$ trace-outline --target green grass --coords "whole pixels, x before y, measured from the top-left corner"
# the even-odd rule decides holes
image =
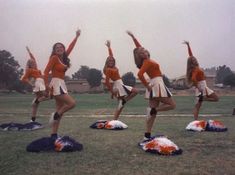
[[[108,94],[71,94],[76,100],[77,104],[75,108],[67,113],[68,115],[73,114],[85,115],[88,114],[101,114],[108,115],[113,114],[114,109],[117,107],[117,100],[112,100]],[[34,95],[29,94],[25,95],[26,94],[0,94],[0,114],[24,113],[25,114],[30,112],[30,105]],[[212,102],[204,102],[201,109],[201,114],[232,114],[232,111],[235,106],[235,96],[221,96],[219,102],[214,103]],[[194,96],[174,96],[173,98],[176,102],[176,109],[171,111],[167,111],[159,114],[191,114],[194,104]],[[148,104],[148,101],[144,99],[143,95],[137,95],[134,99],[127,103],[126,107],[123,111],[123,114],[140,114],[144,115]],[[55,110],[55,106],[53,98],[52,100],[41,103],[39,110],[39,115],[48,115]]]
[[[209,174],[217,175],[226,174],[234,174],[235,170],[234,164],[235,160],[235,118],[231,114],[235,104],[234,97],[221,97],[220,102],[216,103],[205,103],[202,110],[201,114],[222,114],[205,118],[216,119],[220,120],[229,128],[228,132],[219,133],[207,132],[189,132],[185,131],[186,125],[192,120],[192,116],[158,116],[153,129],[153,133],[166,135],[183,150],[183,154],[178,156],[161,156],[145,153],[136,144],[142,139],[145,128],[145,117],[129,117],[121,116],[121,120],[129,126],[127,130],[119,131],[98,130],[90,129],[89,126],[98,119],[90,114],[97,112],[101,109],[106,109],[105,114],[110,114],[116,106],[117,102],[109,100],[109,96],[100,94],[90,95],[85,94],[74,96],[77,100],[77,107],[67,114],[62,120],[59,132],[62,135],[68,135],[80,142],[84,145],[84,149],[80,152],[66,153],[29,153],[25,150],[27,145],[32,141],[42,137],[49,136],[51,130],[47,125],[48,119],[47,114],[53,111],[54,105],[54,101],[46,102],[40,106],[38,121],[45,125],[45,129],[29,132],[19,132],[15,131],[9,132],[0,131],[0,174],[7,175],[88,175],[92,174],[99,175],[113,174],[111,175],[151,175],[180,174],[184,175]],[[33,96],[16,94],[14,95],[0,95],[0,123],[5,123],[10,121],[19,122],[24,122],[29,120],[28,113],[30,110],[30,102]],[[190,114],[192,107],[192,97],[174,97],[177,104],[177,109],[165,114]],[[144,114],[146,103],[140,95],[136,99],[129,103],[124,111],[125,114]],[[111,117],[104,116],[102,119],[111,119]],[[70,115],[74,117],[65,117]]]

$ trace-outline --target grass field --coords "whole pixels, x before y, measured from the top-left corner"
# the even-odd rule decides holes
[[[76,100],[77,104],[74,109],[67,113],[67,115],[73,114],[84,115],[90,115],[95,114],[108,115],[112,114],[117,105],[117,100],[112,100],[108,94],[82,94],[80,95],[72,95]],[[0,114],[23,114],[27,115],[30,111],[30,105],[34,95],[29,94],[25,95],[26,94],[0,94]],[[211,103],[205,102],[201,109],[201,114],[223,114],[227,115],[232,114],[233,108],[235,108],[235,96],[224,96],[220,97],[220,101],[216,103]],[[173,97],[176,102],[176,109],[158,114],[188,114],[192,113],[192,109],[194,104],[194,96],[175,96]],[[127,107],[123,109],[123,114],[138,114],[145,115],[147,104],[147,100],[143,100],[143,95],[138,95],[131,101],[127,103]],[[50,100],[42,103],[39,109],[39,115],[50,115],[50,113],[54,111],[54,100]]]
[[[116,106],[116,102],[109,99],[109,95],[93,94],[74,95],[77,100],[77,107],[68,113],[62,121],[59,133],[62,135],[68,135],[80,142],[84,145],[84,149],[80,152],[66,153],[28,153],[25,149],[28,143],[38,138],[50,135],[50,129],[47,125],[48,119],[48,115],[53,112],[54,104],[53,100],[40,105],[38,121],[45,125],[44,129],[31,132],[0,132],[0,175],[49,175],[53,174],[60,175],[90,175],[88,174],[103,175],[109,174],[116,175],[148,175],[183,174],[181,175],[202,174],[209,175],[234,174],[235,170],[235,116],[231,116],[232,110],[235,106],[235,97],[221,97],[219,103],[204,103],[201,113],[210,115],[212,116],[200,117],[206,119],[219,119],[229,128],[228,132],[221,133],[205,132],[198,133],[185,131],[185,126],[193,119],[191,115],[193,101],[193,97],[174,97],[178,107],[173,111],[163,113],[158,117],[153,129],[153,133],[158,134],[165,134],[183,150],[183,155],[169,157],[150,154],[144,152],[136,145],[143,137],[145,117],[136,117],[136,114],[143,114],[147,104],[140,95],[129,103],[123,113],[133,116],[128,118],[125,114],[120,119],[130,127],[126,130],[120,131],[94,130],[88,127],[98,119],[95,114],[104,115],[101,119],[111,119],[112,110]],[[0,94],[0,123],[4,123],[12,121],[25,123],[29,120],[28,114],[30,110],[31,95],[12,94],[12,95]],[[171,114],[177,114],[175,117]]]

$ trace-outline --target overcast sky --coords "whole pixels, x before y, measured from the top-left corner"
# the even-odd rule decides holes
[[[24,68],[28,57],[25,46],[29,46],[38,61],[39,68],[43,71],[48,61],[52,49],[52,45],[56,42],[62,42],[67,46],[75,36],[75,32],[78,27],[83,31],[70,57],[72,66],[66,74],[70,75],[79,69],[81,65],[86,65],[92,68],[102,69],[105,60],[108,54],[106,47],[104,44],[107,39],[111,40],[111,44],[116,62],[121,74],[131,71],[136,74],[138,70],[134,64],[132,51],[135,45],[126,33],[126,29],[132,31],[143,46],[149,50],[152,58],[160,64],[162,72],[170,78],[174,78],[185,74],[187,54],[185,46],[181,44],[183,40],[189,40],[194,54],[203,68],[227,64],[226,65],[235,70],[235,58],[234,54],[235,48],[235,0],[0,0],[0,50],[8,50],[20,64]]]

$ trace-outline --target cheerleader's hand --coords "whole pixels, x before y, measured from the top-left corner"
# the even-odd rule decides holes
[[[153,85],[149,83],[146,88],[148,88],[146,89],[150,92],[152,89]]]
[[[26,46],[26,50],[27,50],[29,54],[30,52],[30,50],[28,46]]]
[[[130,37],[134,38],[134,36],[132,32],[128,30],[126,32]]]
[[[110,40],[107,40],[105,43],[106,46],[109,47],[111,46],[111,44]]]
[[[28,81],[28,83],[33,89],[35,86],[35,84],[30,81]]]
[[[189,41],[184,40],[182,43],[183,44],[189,45]]]
[[[79,29],[77,29],[76,33],[76,37],[79,37],[81,34],[81,30]]]

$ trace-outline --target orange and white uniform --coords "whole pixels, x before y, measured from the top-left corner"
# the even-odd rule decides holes
[[[45,91],[45,85],[44,81],[43,76],[40,70],[37,69],[37,65],[36,60],[32,53],[30,52],[29,51],[30,58],[34,60],[35,62],[36,67],[35,69],[31,68],[26,68],[26,71],[24,75],[22,76],[21,81],[27,83],[31,84],[30,83],[30,80],[33,79],[34,79],[33,88],[33,92]]]
[[[140,69],[138,73],[138,76],[142,83],[146,86],[149,84],[152,88],[151,92],[146,89],[145,98],[150,99],[148,98],[161,97],[171,97],[172,95],[170,91],[165,85],[162,77],[162,73],[161,73],[159,64],[154,61],[155,60],[149,59],[145,59],[143,62],[143,64]],[[149,76],[150,80],[148,83],[144,76],[144,72],[145,73]]]
[[[203,96],[207,96],[212,94],[213,92],[214,94],[214,91],[207,87],[206,78],[204,73],[202,69],[198,67],[195,67],[192,72],[191,79],[195,88],[195,96],[197,96],[197,97],[202,94]],[[193,54],[191,48],[189,44],[187,44],[188,48],[188,53],[189,57],[193,56]]]
[[[66,85],[64,80],[65,74],[68,68],[67,65],[63,64],[63,63],[57,55],[52,55],[44,71],[44,77],[46,85],[48,85],[48,81],[49,73],[52,72],[52,79],[49,85],[52,91],[52,95],[56,96],[59,95],[66,94],[68,93]],[[73,41],[71,43],[66,51],[67,57],[70,54],[76,43],[78,37],[75,37]]]
[[[105,67],[105,76],[106,74],[105,84],[111,92],[112,88],[114,92],[117,92],[117,97],[121,97],[130,94],[133,88],[130,86],[124,85],[122,80],[120,76],[118,68],[115,67],[111,68],[107,67],[106,69]],[[113,57],[112,51],[110,47],[108,49],[110,58],[111,57]],[[112,85],[110,83],[110,78],[113,82],[113,88]]]
[[[199,96],[202,93],[203,96],[207,96],[212,94],[213,92],[214,94],[214,91],[210,89],[207,85],[205,76],[203,71],[198,67],[196,67],[192,72],[192,76],[191,78],[193,83],[195,87],[195,96]]]
[[[29,83],[30,79],[33,78],[35,80],[33,90],[33,92],[45,91],[46,87],[45,89],[45,85],[43,77],[40,70],[29,68],[28,68],[23,76],[22,75],[21,81],[28,83]]]
[[[37,63],[35,58],[33,54],[29,51],[30,52],[28,52],[31,59],[35,61],[35,65],[37,69]]]
[[[172,95],[168,88],[165,85],[163,80],[161,70],[160,72],[160,67],[158,63],[151,59],[148,58],[143,61],[143,64],[139,70],[138,75],[138,76],[140,80],[146,87],[149,83],[149,85],[152,86],[152,90],[149,92],[146,88],[145,98],[147,99],[157,97],[171,97]],[[141,45],[136,38],[133,38],[134,43],[137,48],[142,47]],[[144,72],[145,73],[149,76],[150,80],[148,83],[144,76]]]

